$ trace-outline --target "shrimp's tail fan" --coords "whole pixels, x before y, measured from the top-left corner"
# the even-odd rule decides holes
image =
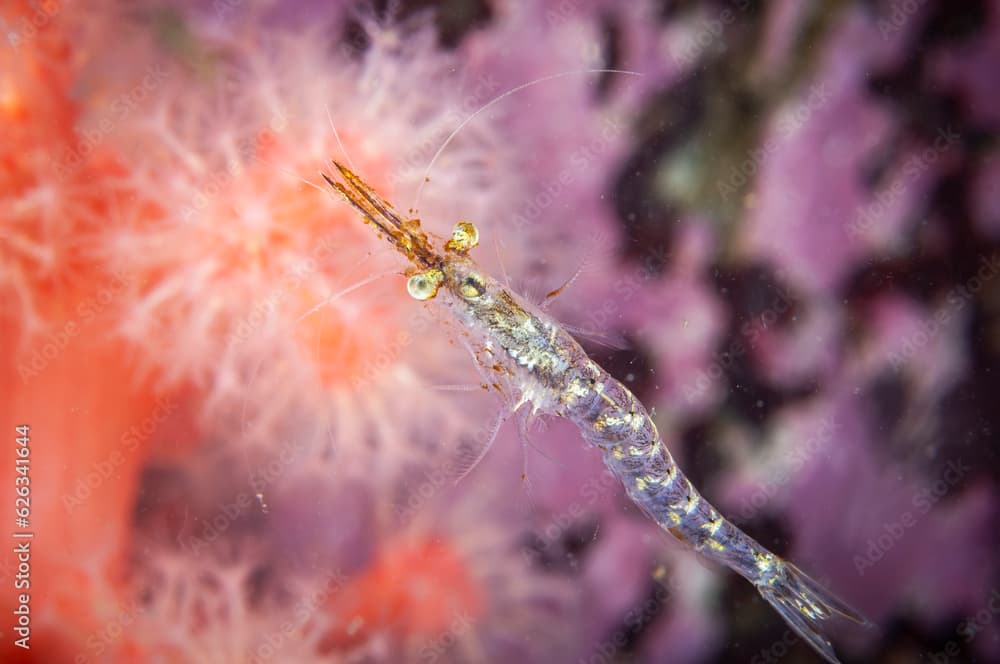
[[[823,631],[824,622],[837,615],[866,626],[873,626],[864,616],[831,593],[792,564],[782,560],[778,573],[766,583],[756,583],[757,589],[765,600],[777,611],[793,630],[831,664],[840,664],[832,646]]]

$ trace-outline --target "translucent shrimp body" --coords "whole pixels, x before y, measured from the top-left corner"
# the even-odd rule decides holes
[[[837,614],[863,624],[868,621],[790,563],[771,552],[727,520],[698,493],[673,460],[648,412],[629,390],[589,358],[577,341],[555,321],[481,271],[466,254],[479,240],[474,225],[461,221],[441,253],[433,248],[415,220],[405,220],[351,171],[336,163],[345,184],[325,178],[370,224],[413,263],[407,290],[421,301],[443,294],[442,299],[471,339],[480,370],[514,410],[529,405],[533,413],[568,419],[577,425],[586,440],[601,449],[607,466],[622,482],[629,496],[657,525],[707,558],[726,565],[747,579],[802,638],[829,662],[838,662],[828,638],[822,632],[822,623]]]

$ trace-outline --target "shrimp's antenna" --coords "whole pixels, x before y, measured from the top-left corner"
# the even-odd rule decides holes
[[[334,123],[328,104],[324,104],[327,117],[331,128],[339,146],[350,168],[355,171],[357,170],[339,135]]]
[[[535,79],[517,86],[501,94],[489,101],[462,121],[447,137],[431,159],[422,177],[411,209],[417,210],[424,186],[428,181],[429,175],[437,160],[456,135],[469,123],[481,113],[508,97],[520,91],[538,84],[573,75],[606,73],[639,76],[644,74],[635,71],[618,69],[582,69],[563,72]]]
[[[297,324],[309,316],[342,297],[366,285],[385,277],[399,274],[399,270],[391,270],[371,275],[331,295],[316,305],[305,312],[294,321],[293,325]]]
[[[308,317],[342,297],[348,294],[378,280],[398,273],[398,271],[386,271],[369,276],[332,294],[301,315],[290,325],[289,329],[293,328]],[[247,431],[246,423],[249,400],[248,394],[255,383],[258,375],[267,358],[262,356],[252,369],[242,405],[241,418],[241,432],[245,435]]]
[[[304,178],[290,170],[268,161],[254,154],[254,159],[296,180],[325,194],[329,194],[328,190],[325,189],[319,185]]]

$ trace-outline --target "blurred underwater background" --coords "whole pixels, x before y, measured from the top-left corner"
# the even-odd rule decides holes
[[[638,510],[571,424],[548,420],[522,438],[512,422],[475,467],[499,407],[441,310],[407,295],[402,261],[319,179],[334,158],[349,163],[385,197],[444,238],[457,220],[474,220],[483,240],[472,257],[536,301],[578,274],[551,307],[593,356],[646,403],[681,467],[722,512],[766,546],[793,561],[872,619],[873,630],[846,626],[833,637],[842,662],[1000,662],[1000,401],[1000,2],[903,0],[687,0],[113,1],[12,0],[0,7],[0,413],[6,439],[1,476],[12,532],[31,533],[29,556],[14,533],[3,548],[0,659],[6,662],[137,663],[348,662],[785,663],[820,661],[741,577],[701,563]],[[15,490],[30,478],[30,519],[16,522]]]

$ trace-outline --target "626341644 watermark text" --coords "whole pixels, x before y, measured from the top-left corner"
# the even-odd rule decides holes
[[[30,650],[31,624],[30,591],[31,585],[31,547],[33,535],[31,529],[31,450],[30,425],[22,424],[15,427],[15,443],[14,528],[12,535],[12,545],[16,560],[16,568],[12,579],[15,596],[15,607],[13,611],[13,623],[14,645]]]

